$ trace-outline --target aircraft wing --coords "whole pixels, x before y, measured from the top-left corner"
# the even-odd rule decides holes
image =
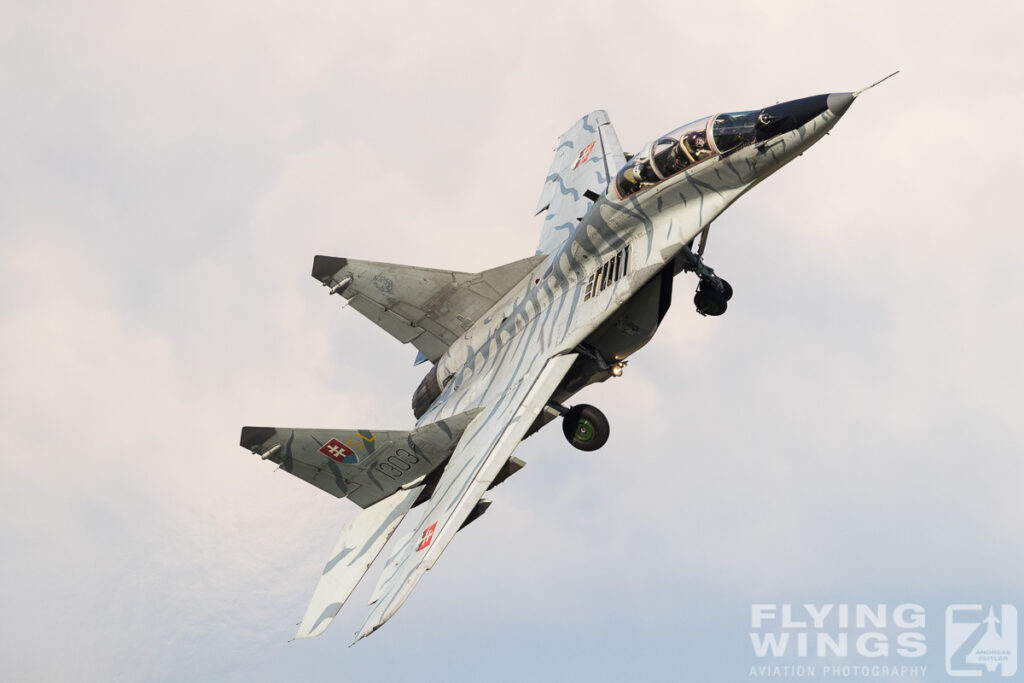
[[[578,354],[561,355],[550,359],[526,352],[534,359],[529,367],[508,368],[512,377],[507,388],[494,394],[498,398],[475,417],[467,428],[439,480],[417,527],[393,553],[374,592],[375,604],[357,637],[357,641],[379,628],[399,609],[424,573],[432,567],[448,544],[465,522],[568,371]]]
[[[362,508],[371,506],[434,470],[451,454],[467,426],[480,411],[473,409],[409,431],[381,431],[366,429],[304,429],[243,426],[240,445],[265,459],[277,463],[287,472],[337,497],[347,497]]]
[[[536,209],[536,215],[546,211],[537,253],[551,253],[571,235],[572,229],[586,213],[590,206],[607,188],[613,177],[627,161],[606,111],[597,110],[583,117],[561,136]]]
[[[478,273],[469,273],[317,255],[314,259],[312,276],[348,300],[350,306],[403,343],[412,343],[426,359],[436,362],[456,339],[462,335],[487,311],[530,273],[545,258],[534,256]]]

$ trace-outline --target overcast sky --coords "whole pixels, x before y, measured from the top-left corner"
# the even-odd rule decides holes
[[[928,680],[942,680],[942,613],[950,602],[1019,602],[1024,592],[1022,408],[1021,229],[1024,10],[1012,3],[796,3],[515,3],[515,7],[424,3],[125,2],[0,4],[0,534],[0,678],[7,680],[289,681],[749,680],[751,603],[920,603],[928,608]],[[693,275],[676,278],[673,305],[656,339],[633,358],[624,376],[583,392],[612,422],[612,439],[598,453],[575,452],[551,426],[516,451],[529,466],[493,492],[489,514],[460,535],[398,615],[374,636],[347,650],[377,575],[372,571],[325,636],[289,643],[341,524],[358,510],[262,462],[236,445],[241,425],[406,428],[414,424],[408,401],[425,368],[411,366],[415,353],[338,303],[308,275],[314,253],[477,271],[533,254],[542,219],[531,216],[557,136],[587,111],[606,108],[627,151],[691,119],[824,92],[855,90],[897,69],[903,73],[859,99],[827,138],[732,207],[714,225],[706,260],[736,288],[726,316],[703,319],[692,310]]]

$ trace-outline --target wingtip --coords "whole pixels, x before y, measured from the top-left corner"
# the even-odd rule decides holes
[[[315,255],[313,261],[311,276],[315,279],[321,282],[325,282],[347,265],[347,259],[322,255]]]
[[[244,426],[241,431],[239,445],[244,448],[251,451],[254,447],[264,443],[276,434],[276,429],[272,427],[262,427]]]

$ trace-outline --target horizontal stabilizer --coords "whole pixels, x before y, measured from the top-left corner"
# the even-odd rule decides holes
[[[542,256],[534,256],[478,273],[467,273],[318,255],[314,258],[312,276],[348,301],[350,306],[403,343],[412,343],[427,359],[436,362],[453,342],[462,335],[485,313],[546,259]]]
[[[387,498],[365,509],[344,525],[315,590],[309,605],[295,638],[313,637],[322,633],[330,624],[422,491],[422,485],[406,490],[400,490]]]
[[[380,431],[368,429],[301,429],[246,426],[242,428],[240,445],[265,459],[279,464],[282,469],[337,497],[347,497],[361,507],[368,508],[431,472],[448,459],[466,428],[481,409],[477,408],[460,414],[421,426],[411,431]]]

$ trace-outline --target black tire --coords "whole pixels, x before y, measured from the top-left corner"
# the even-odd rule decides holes
[[[587,451],[593,451],[602,447],[608,440],[610,433],[610,428],[607,418],[595,406],[584,404],[571,407],[563,417],[563,433],[571,445],[580,450]]]
[[[727,308],[727,300],[717,291],[710,287],[706,289],[698,288],[693,300],[697,311],[702,315],[709,316],[718,316],[723,314]]]
[[[725,279],[720,279],[722,286],[722,290],[721,294],[725,301],[731,300],[733,293],[733,289],[729,283]]]
[[[733,288],[727,281],[721,278],[717,278],[717,287],[715,282],[710,279],[702,279],[698,285],[698,290],[703,290],[714,296],[716,295],[727,301],[731,300],[733,293]]]

